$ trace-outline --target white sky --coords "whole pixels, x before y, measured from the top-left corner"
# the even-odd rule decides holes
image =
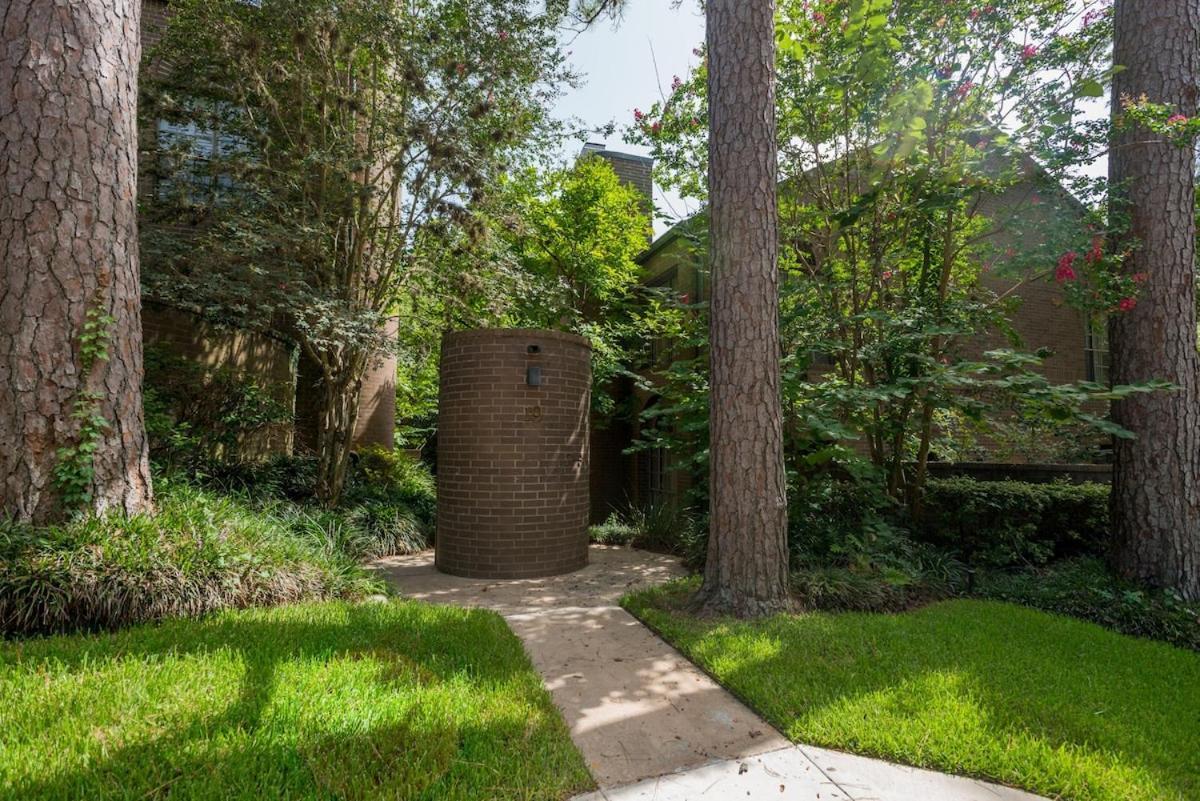
[[[590,141],[603,142],[612,150],[648,155],[646,148],[625,144],[621,137],[622,128],[632,122],[633,108],[646,109],[668,89],[674,75],[684,76],[698,61],[692,51],[704,40],[704,18],[695,0],[684,0],[677,10],[671,0],[631,0],[622,18],[616,26],[601,21],[566,44],[571,68],[582,75],[582,86],[566,93],[555,110],[560,117],[581,119],[590,128],[599,128],[613,120],[618,128],[608,139],[593,134]],[[687,216],[694,209],[681,202],[677,195],[664,193],[656,186],[656,206],[673,217]],[[563,144],[563,159],[574,159],[582,146],[581,142],[572,140]],[[663,222],[655,222],[656,233],[661,233],[668,225]]]

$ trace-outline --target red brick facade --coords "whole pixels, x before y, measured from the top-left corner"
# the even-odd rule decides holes
[[[589,470],[590,347],[586,339],[561,332],[493,329],[450,333],[443,339],[440,377],[436,567],[450,574],[484,578],[527,578],[571,572],[586,565],[588,556]]]

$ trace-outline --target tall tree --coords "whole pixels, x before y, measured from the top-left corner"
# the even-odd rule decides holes
[[[780,387],[780,348],[778,322],[778,261],[777,158],[774,81],[775,61],[774,2],[770,0],[709,0],[706,7],[709,116],[709,165],[711,300],[710,333],[711,394],[710,405],[710,535],[704,579],[697,601],[706,612],[751,616],[767,614],[788,608],[786,527],[787,518]]]
[[[1126,272],[1144,278],[1138,303],[1111,322],[1113,380],[1119,384],[1159,377],[1178,385],[1175,392],[1136,396],[1113,403],[1114,420],[1136,434],[1136,439],[1116,441],[1113,490],[1114,564],[1124,575],[1152,585],[1175,588],[1187,599],[1200,599],[1200,362],[1197,352],[1194,154],[1191,145],[1122,121],[1123,105],[1146,98],[1189,120],[1197,113],[1197,82],[1200,78],[1200,5],[1193,0],[1163,0],[1153,3],[1119,0],[1115,4],[1114,63],[1123,68],[1113,79],[1112,105],[1117,124],[1109,164],[1114,210],[1127,229],[1132,249],[1125,261]]]
[[[136,117],[140,0],[10,0],[2,14],[4,48],[0,55],[0,242],[0,502],[3,514],[24,521],[47,522],[76,507],[134,513],[149,508],[152,498],[142,406],[142,361],[136,200]]]

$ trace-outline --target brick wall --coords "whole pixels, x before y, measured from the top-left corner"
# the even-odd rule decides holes
[[[447,573],[482,578],[526,578],[564,573],[584,567],[588,559],[590,348],[586,339],[561,332],[493,329],[451,333],[444,338],[441,349],[438,450],[437,568]],[[541,368],[541,386],[527,384],[527,369]]]
[[[228,369],[263,388],[272,398],[287,408],[293,408],[295,396],[295,381],[292,364],[293,345],[264,334],[212,324],[189,312],[146,300],[142,309],[143,338],[145,347],[160,347],[193,360],[207,370]],[[288,454],[292,451],[293,428],[290,422],[267,427],[249,436],[239,444],[238,458],[259,458],[279,454]]]

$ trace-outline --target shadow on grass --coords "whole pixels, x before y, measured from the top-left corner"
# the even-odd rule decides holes
[[[896,615],[846,613],[787,616],[756,622],[698,621],[677,611],[687,591],[678,586],[632,599],[631,608],[794,740],[1022,785],[1036,791],[1078,799],[1190,799],[1200,797],[1200,684],[1200,655],[1158,643],[1118,635],[1085,623],[996,602],[951,601]]]
[[[68,767],[24,776],[13,789],[13,799],[177,798],[198,799],[338,798],[344,799],[472,798],[478,786],[496,785],[498,797],[557,799],[570,789],[586,789],[586,774],[557,717],[540,715],[513,720],[516,711],[549,707],[519,645],[499,617],[483,612],[401,604],[325,604],[227,614],[199,621],[175,621],[108,634],[34,640],[0,646],[0,683],[13,672],[26,671],[71,685],[76,677],[121,673],[125,662],[138,662],[144,671],[160,670],[169,661],[219,654],[242,664],[233,700],[203,698],[180,719],[166,725],[155,721],[155,710],[124,736],[69,762]],[[343,660],[370,660],[379,671],[366,685],[320,686],[335,683],[329,674],[317,674],[315,692],[354,693],[355,711],[330,717],[327,698],[291,698],[292,709],[274,709],[280,689],[282,666],[309,662],[316,668]],[[562,775],[539,765],[521,766],[526,773],[547,772],[545,788],[519,786],[520,778],[505,784],[505,760],[548,761],[561,761]],[[32,721],[46,720],[60,699],[50,698],[44,708],[28,707]],[[384,708],[383,699],[407,692],[403,701]],[[381,709],[376,710],[364,693],[378,693]],[[79,726],[93,725],[81,709]],[[20,742],[13,742],[12,757],[19,759]]]

